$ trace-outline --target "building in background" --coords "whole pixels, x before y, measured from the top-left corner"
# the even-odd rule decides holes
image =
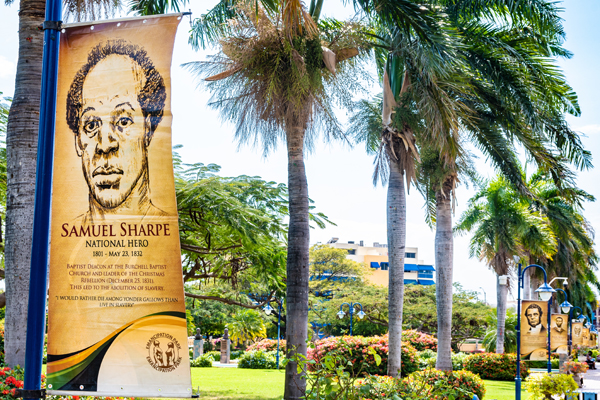
[[[388,249],[387,244],[382,244],[375,242],[372,247],[365,246],[362,240],[358,242],[350,241],[347,243],[339,243],[339,238],[332,238],[327,243],[329,246],[340,249],[344,249],[348,251],[347,258],[364,264],[371,269],[371,273],[366,276],[366,279],[375,284],[388,287],[389,277]],[[424,260],[419,260],[417,247],[406,247],[404,271],[405,271],[404,284],[434,285],[434,277],[433,277],[435,270],[433,266],[425,264]]]

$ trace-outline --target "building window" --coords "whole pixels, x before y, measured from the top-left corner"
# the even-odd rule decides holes
[[[416,253],[413,253],[407,252],[405,256],[407,258],[416,258]]]
[[[354,255],[356,254],[356,250],[354,249],[349,249],[347,250],[349,255]]]
[[[381,262],[380,265],[381,266],[381,270],[389,270],[389,263],[387,262]]]
[[[419,272],[418,275],[419,278],[428,279],[433,279],[433,272]]]

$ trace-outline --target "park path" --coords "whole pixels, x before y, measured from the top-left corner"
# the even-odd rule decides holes
[[[578,392],[587,392],[600,393],[600,368],[595,370],[588,370],[584,375],[583,387]],[[596,363],[596,368],[599,368],[599,363]]]

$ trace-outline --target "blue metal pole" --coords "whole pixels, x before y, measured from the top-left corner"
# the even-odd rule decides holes
[[[550,328],[551,322],[551,315],[552,297],[548,300],[547,325],[547,349],[548,353],[547,358],[547,372],[551,374],[551,335],[550,337],[551,332]]]
[[[521,339],[520,334],[521,326],[520,328],[521,318],[521,296],[522,274],[522,265],[520,262],[518,265],[518,285],[517,308],[517,324],[516,328],[517,344],[517,359],[515,385],[515,400],[521,400],[521,374],[520,370],[521,352]]]
[[[53,22],[60,21],[62,16],[62,7],[61,0],[46,0],[44,43],[39,132],[34,215],[33,234],[28,310],[24,386],[24,390],[40,390],[45,327],[49,239],[50,233],[50,216],[55,124],[60,32],[58,24]]]
[[[353,336],[353,311],[354,303],[350,303],[350,336]]]
[[[276,357],[277,369],[279,369],[280,361],[279,348],[280,350],[280,332],[281,312],[281,303],[279,303],[278,310],[278,323],[277,342],[277,352]]]

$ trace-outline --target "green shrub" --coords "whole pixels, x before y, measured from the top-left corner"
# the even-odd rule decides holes
[[[452,396],[457,400],[471,400],[475,394],[482,400],[486,392],[483,380],[474,373],[467,371],[442,371],[431,369],[428,370],[415,372],[405,379],[405,384],[410,384],[418,386],[419,383],[424,383],[433,387],[442,383],[447,387],[442,397],[436,393],[431,399],[447,399]]]
[[[533,361],[529,360],[524,362],[528,365],[529,368],[543,369],[547,369],[547,360],[537,360]],[[556,369],[560,368],[559,367],[559,359],[555,358],[551,358],[551,368]]]
[[[401,380],[387,376],[371,376],[357,381],[358,392],[348,399],[367,400],[446,400],[450,399],[459,400],[472,400],[474,393],[482,397],[485,393],[485,388],[482,380],[474,374],[467,372],[445,372],[429,369],[430,370],[416,372]]]
[[[353,336],[332,337],[316,341],[314,347],[308,348],[308,356],[309,360],[319,361],[327,354],[334,353],[341,356],[349,361],[352,365],[351,373],[356,374],[360,369],[363,374],[383,375],[387,375],[388,343],[388,335],[369,337]],[[401,371],[402,375],[409,374],[419,369],[419,363],[417,351],[409,343],[403,342],[401,353]],[[375,362],[375,355],[379,356],[381,359],[380,365]],[[375,354],[368,351],[369,347],[375,349]]]
[[[258,350],[259,351],[255,351],[245,352],[239,359],[238,364],[238,368],[257,369],[275,369],[277,368],[275,355],[273,353],[275,352],[266,352]]]
[[[418,363],[421,370],[431,368],[435,368],[437,358],[437,354],[435,351],[427,349],[427,350],[422,351],[418,352]]]
[[[212,362],[214,361],[213,357],[209,354],[205,354],[195,359],[190,361],[190,366],[193,367],[212,367]]]
[[[402,332],[402,341],[407,342],[413,346],[417,351],[430,350],[437,351],[437,339],[432,335],[428,334],[415,330],[406,330]]]
[[[249,346],[245,351],[254,351],[258,350],[267,351],[277,351],[277,339],[263,339]],[[286,346],[286,340],[280,340],[279,345],[280,351],[285,352]]]
[[[238,359],[244,354],[244,350],[235,350],[230,352],[230,358],[231,360]]]
[[[204,354],[209,355],[215,360],[213,361],[220,361],[220,357],[221,355],[220,351],[210,351]]]
[[[467,353],[460,352],[458,353],[454,353],[451,355],[452,361],[453,370],[456,371],[463,370],[464,368],[464,363],[465,359],[471,354]]]
[[[463,361],[464,370],[472,372],[478,375],[483,379],[510,381],[514,380],[516,375],[516,354],[479,353],[466,356]],[[525,378],[530,374],[526,365],[522,360],[521,365],[521,377]]]
[[[550,399],[555,395],[561,395],[568,399],[575,398],[574,391],[578,389],[578,386],[571,375],[563,374],[551,374],[545,373],[543,374],[535,374],[529,377],[525,382],[526,389],[531,395],[529,400],[539,400]]]

